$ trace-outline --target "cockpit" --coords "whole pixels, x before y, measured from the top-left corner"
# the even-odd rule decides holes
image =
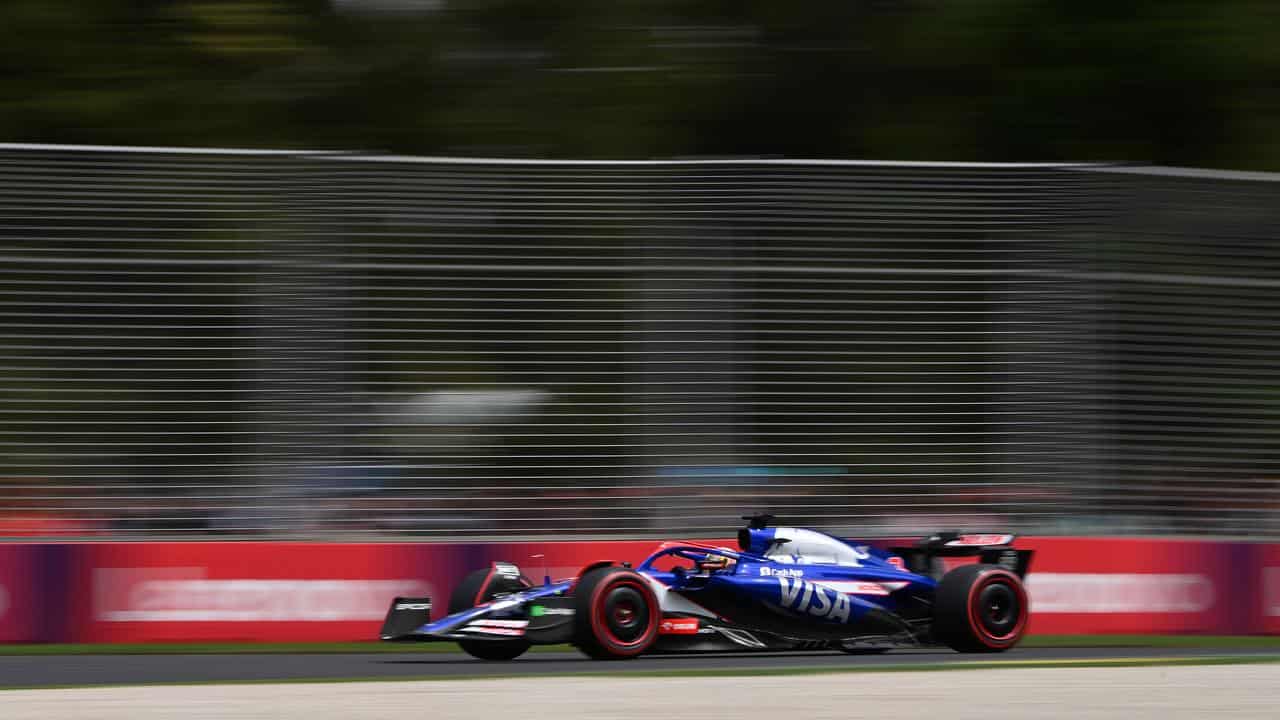
[[[762,554],[772,560],[783,563],[798,564],[831,564],[853,566],[859,566],[872,555],[866,551],[861,551],[834,537],[808,529],[779,527],[771,529],[773,534]]]

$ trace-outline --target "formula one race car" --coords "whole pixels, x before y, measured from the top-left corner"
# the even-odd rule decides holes
[[[571,643],[593,659],[626,659],[648,652],[838,649],[853,653],[941,644],[962,652],[1001,652],[1014,646],[1021,639],[1028,617],[1028,599],[1023,583],[1033,551],[1011,549],[1013,535],[937,533],[910,547],[876,548],[808,529],[769,526],[772,515],[754,515],[738,534],[738,551],[696,542],[665,542],[637,567],[606,560],[588,565],[573,579],[532,584],[514,564],[500,562],[467,575],[452,593],[446,617],[431,622],[429,598],[395,598],[380,634],[385,641],[456,641],[468,654],[487,660],[510,660],[535,644]]]

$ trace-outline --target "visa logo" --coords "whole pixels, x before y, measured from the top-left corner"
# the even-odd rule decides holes
[[[850,613],[849,598],[842,593],[831,591],[818,585],[799,579],[777,576],[780,587],[780,605],[785,608],[838,622],[848,622]]]

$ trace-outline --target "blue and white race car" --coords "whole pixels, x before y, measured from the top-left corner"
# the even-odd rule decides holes
[[[1002,652],[1017,644],[1026,628],[1029,606],[1023,582],[1033,551],[1012,549],[1013,535],[937,533],[909,547],[878,548],[809,529],[770,526],[771,515],[754,515],[738,534],[738,550],[695,542],[665,542],[637,567],[611,561],[593,562],[572,579],[534,584],[513,564],[500,562],[467,575],[451,595],[447,616],[432,621],[430,598],[395,598],[383,624],[382,641],[456,641],[469,655],[488,660],[512,660],[535,644],[570,643],[594,659],[623,659],[654,652],[840,649],[851,653],[940,644],[962,652]],[[977,562],[947,563],[946,557],[967,556]]]

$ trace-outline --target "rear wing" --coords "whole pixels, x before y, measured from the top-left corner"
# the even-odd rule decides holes
[[[908,571],[937,579],[944,575],[948,568],[941,558],[974,557],[981,563],[1003,566],[1024,579],[1027,574],[1034,551],[1015,549],[1011,547],[1015,538],[1013,534],[940,532],[922,539],[913,547],[891,547],[890,551],[902,557]]]

